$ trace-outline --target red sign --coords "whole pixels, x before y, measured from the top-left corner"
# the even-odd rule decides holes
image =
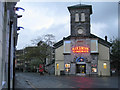
[[[72,48],[73,53],[88,53],[89,52],[89,48],[87,47],[80,46]]]

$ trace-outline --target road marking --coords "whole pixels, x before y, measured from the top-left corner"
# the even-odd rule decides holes
[[[36,90],[39,90],[28,80],[25,81],[30,85],[30,86]]]

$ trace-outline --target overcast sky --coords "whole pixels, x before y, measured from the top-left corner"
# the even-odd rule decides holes
[[[18,8],[19,7],[21,7],[25,9],[25,12],[21,11],[15,12],[24,16],[18,20],[18,26],[20,26],[24,27],[24,30],[19,31],[19,33],[17,49],[21,49],[27,46],[30,46],[31,44],[31,40],[35,39],[40,36],[47,34],[51,34],[55,35],[56,41],[56,42],[70,35],[70,14],[67,8],[69,6],[79,4],[79,2],[23,2],[21,1],[17,3]],[[96,35],[104,39],[105,35],[107,35],[109,40],[113,38],[113,36],[116,37],[118,36],[118,3],[116,2],[82,2],[82,4],[87,4],[92,5],[92,9],[93,13],[91,16],[91,33]]]

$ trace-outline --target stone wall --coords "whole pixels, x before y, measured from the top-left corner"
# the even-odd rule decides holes
[[[71,35],[73,36],[77,36],[78,34],[77,29],[81,27],[82,27],[86,30],[85,31],[84,35],[89,35],[90,33],[90,10],[88,9],[77,9],[75,10],[70,10],[71,16]],[[79,21],[80,19],[81,21],[81,16],[80,16],[83,11],[85,14],[85,23],[78,22],[77,24],[75,21],[75,14],[78,13],[80,17]]]
[[[76,64],[84,64],[82,63],[86,64],[86,74],[99,74],[97,73],[98,71],[98,68],[97,71],[97,72],[92,72],[92,67],[91,69],[92,65],[94,67],[95,65],[97,69],[98,66],[98,54],[91,54],[90,48],[91,46],[91,40],[89,39],[79,39],[81,38],[73,39],[72,37],[71,42],[71,48],[73,47],[80,46],[90,47],[89,48],[89,53],[73,53],[72,50],[73,49],[71,49],[71,53],[69,54],[64,54],[64,64],[70,64],[70,70],[69,74],[76,74]],[[84,57],[85,61],[83,62],[78,62],[80,63],[76,62],[76,59],[79,57]],[[69,73],[65,71],[66,75],[67,74]]]

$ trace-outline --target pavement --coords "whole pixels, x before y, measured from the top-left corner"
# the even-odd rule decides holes
[[[38,73],[26,73],[18,72],[20,73],[16,73],[15,84],[15,88],[30,88],[34,89],[41,88],[99,88],[104,89],[102,88],[107,89],[108,87],[108,90],[113,90],[118,88],[118,86],[120,86],[118,82],[118,78],[117,76],[107,77],[89,77],[73,76],[62,76],[46,75],[41,75]]]

